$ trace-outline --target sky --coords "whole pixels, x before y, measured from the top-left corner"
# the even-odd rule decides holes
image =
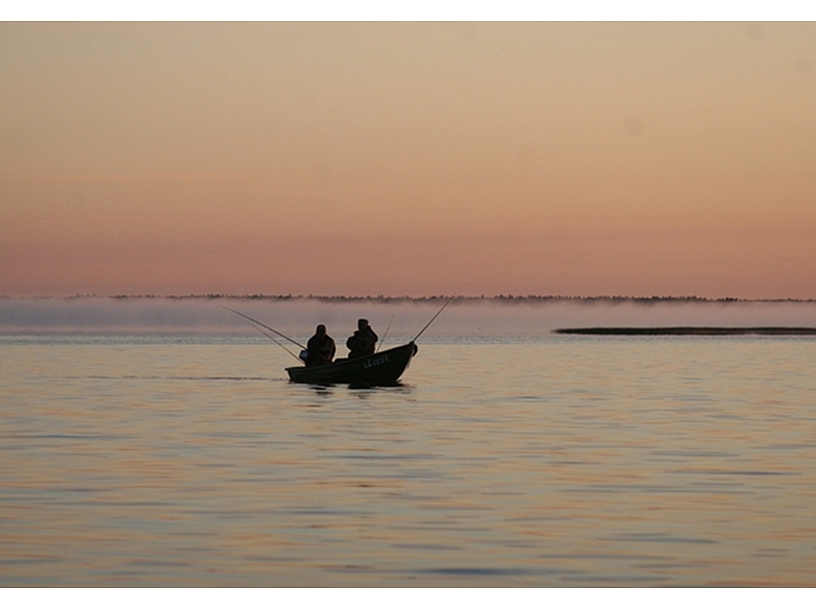
[[[481,295],[680,296],[816,299],[816,22],[783,22],[293,23],[34,23],[0,22],[0,295],[151,294]]]

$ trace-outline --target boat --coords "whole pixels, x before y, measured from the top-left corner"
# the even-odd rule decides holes
[[[429,327],[450,303],[452,299],[448,299],[430,320],[411,341],[405,344],[366,356],[352,358],[338,359],[329,364],[313,366],[297,366],[285,368],[292,382],[319,385],[348,384],[354,387],[363,387],[395,385],[418,351],[416,341]],[[277,343],[297,359],[301,359],[278,342],[267,330],[306,351],[305,346],[262,322],[236,310],[219,305],[223,309],[233,312],[246,320],[255,328]]]
[[[406,344],[378,352],[371,355],[348,359],[339,359],[329,364],[308,367],[304,366],[297,366],[285,368],[292,382],[319,385],[346,384],[363,387],[395,385],[418,351],[416,344],[412,341]]]

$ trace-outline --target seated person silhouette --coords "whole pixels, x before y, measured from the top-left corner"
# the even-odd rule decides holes
[[[324,365],[331,363],[335,355],[336,347],[334,340],[327,334],[325,325],[319,324],[316,328],[315,335],[310,338],[307,343],[307,353],[304,360],[307,367]]]
[[[358,319],[358,330],[347,340],[346,345],[350,351],[348,358],[350,359],[374,354],[376,344],[378,337],[371,327],[366,319]]]

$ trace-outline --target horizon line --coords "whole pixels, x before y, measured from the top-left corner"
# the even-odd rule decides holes
[[[768,298],[718,297],[702,297],[694,295],[678,296],[650,296],[598,295],[590,296],[568,295],[538,295],[534,294],[520,295],[507,294],[487,295],[432,295],[428,296],[354,295],[276,294],[255,293],[251,294],[208,293],[168,295],[154,294],[86,294],[69,295],[32,295],[24,296],[0,295],[0,299],[59,299],[64,300],[87,299],[112,299],[116,300],[139,299],[164,299],[173,300],[194,299],[211,300],[222,299],[245,300],[270,300],[274,301],[295,300],[340,301],[338,302],[372,301],[385,303],[396,302],[437,302],[443,300],[449,300],[453,302],[484,301],[518,302],[565,301],[599,301],[649,303],[666,302],[723,303],[815,303],[816,298],[796,298],[790,297]]]

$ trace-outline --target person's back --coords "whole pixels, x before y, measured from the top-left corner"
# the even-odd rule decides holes
[[[358,330],[347,340],[346,345],[350,351],[348,358],[354,358],[370,355],[375,353],[376,342],[378,341],[378,337],[371,328],[366,319],[358,319]]]
[[[336,349],[334,340],[326,334],[326,327],[322,324],[317,326],[315,335],[310,338],[307,343],[307,353],[305,363],[307,367],[313,366],[317,366],[331,363],[334,357]]]

